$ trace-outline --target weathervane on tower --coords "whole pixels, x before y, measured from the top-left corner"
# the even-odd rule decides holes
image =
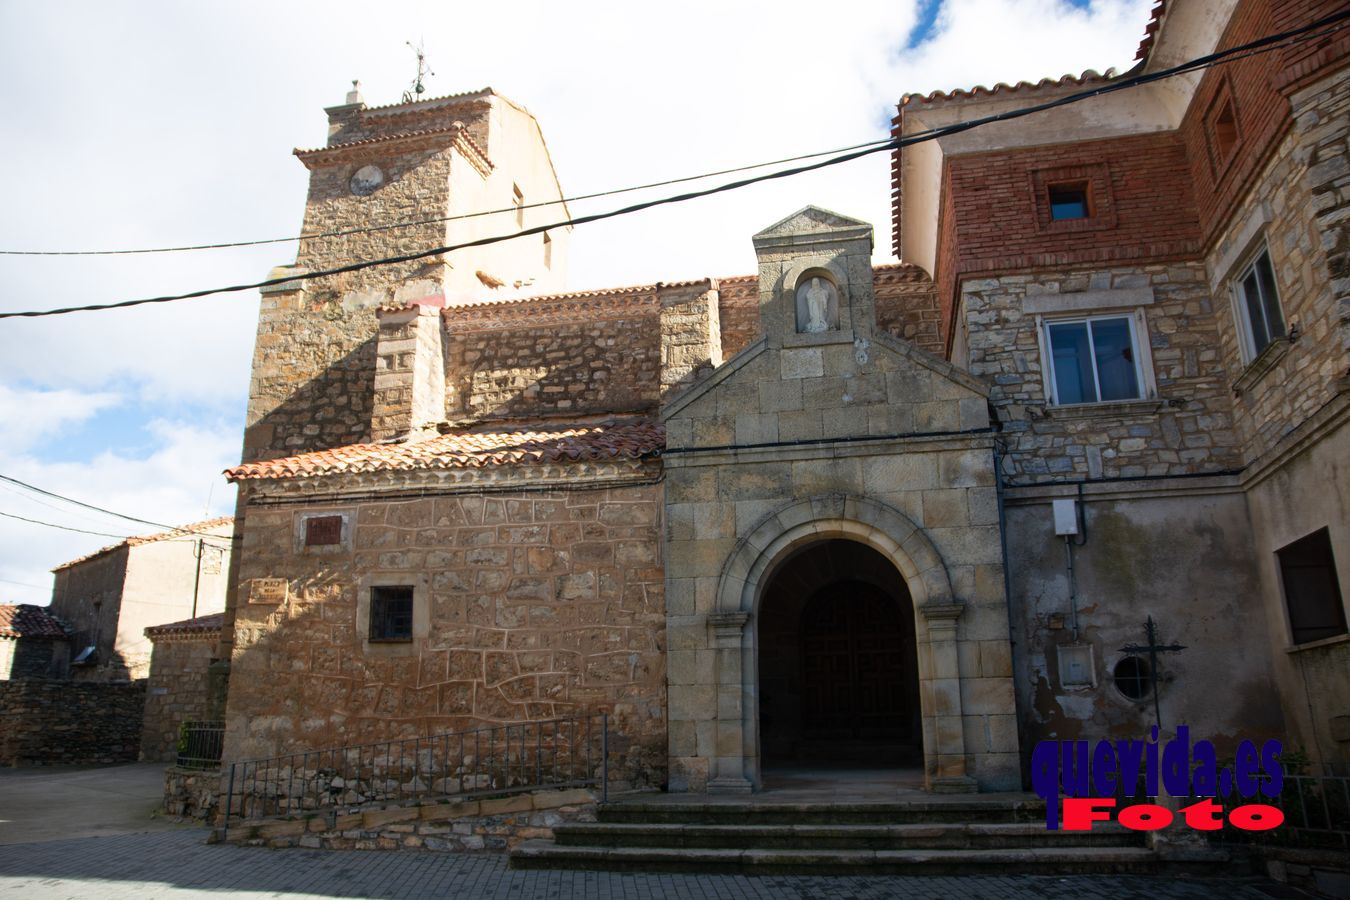
[[[417,55],[417,75],[411,89],[403,92],[402,102],[409,103],[419,99],[426,89],[423,82],[425,76],[433,76],[437,74],[427,66],[423,46],[424,41],[419,41],[419,45],[415,46],[409,42],[405,42]]]

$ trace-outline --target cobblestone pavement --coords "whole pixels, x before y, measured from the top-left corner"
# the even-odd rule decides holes
[[[1134,876],[844,877],[685,875],[510,870],[502,856],[404,852],[273,850],[205,844],[202,829],[85,838],[0,846],[0,897],[59,898],[269,897],[466,898],[641,898],[698,898],[776,900],[848,900],[982,898],[1111,898],[1176,898],[1180,900],[1298,898],[1309,896],[1270,881],[1159,878]]]

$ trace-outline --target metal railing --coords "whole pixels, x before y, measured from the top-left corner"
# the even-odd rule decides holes
[[[358,808],[374,804],[406,804],[433,798],[518,793],[537,789],[596,786],[607,800],[608,762],[608,715],[604,714],[519,723],[385,742],[308,751],[231,763],[223,805],[223,827],[228,830],[231,820],[252,820]]]
[[[1309,849],[1337,849],[1350,850],[1350,776],[1285,775],[1279,796],[1270,799],[1259,794],[1251,799],[1227,798],[1219,802],[1227,811],[1245,803],[1267,804],[1279,808],[1284,815],[1284,823],[1272,829],[1261,831],[1246,831],[1231,827],[1206,833],[1211,841],[1223,844],[1258,844]]]
[[[183,721],[180,726],[177,746],[176,763],[177,767],[206,770],[219,767],[222,755],[225,726],[223,721]]]

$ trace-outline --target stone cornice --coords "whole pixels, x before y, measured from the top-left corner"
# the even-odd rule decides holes
[[[279,478],[248,485],[247,505],[269,505],[275,503],[348,501],[367,497],[373,499],[440,494],[499,492],[562,488],[593,489],[601,487],[651,483],[660,478],[661,466],[659,459],[616,459],[610,460],[557,464],[349,473],[297,478]]]
[[[307,150],[297,148],[293,153],[311,170],[332,165],[385,158],[392,152],[401,154],[426,149],[456,149],[484,178],[491,173],[493,166],[485,151],[466,132],[462,123],[456,122],[446,127],[373,137],[327,147]]]

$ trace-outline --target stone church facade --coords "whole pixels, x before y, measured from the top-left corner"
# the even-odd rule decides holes
[[[308,281],[293,276],[555,221],[563,198],[534,118],[492,90],[374,109],[354,94],[330,113],[329,146],[296,153],[312,173],[300,255],[263,294],[242,464],[226,474],[240,486],[231,597],[217,657],[228,661],[227,760],[604,711],[610,714],[615,785],[717,793],[761,790],[774,766],[855,760],[915,769],[929,791],[1019,790],[1037,740],[1142,737],[1158,716],[1228,748],[1239,738],[1283,737],[1323,769],[1342,770],[1350,752],[1350,670],[1343,595],[1350,558],[1347,371],[1345,39],[1338,32],[1190,77],[1100,97],[1089,122],[1072,106],[907,147],[895,155],[895,265],[874,266],[871,225],[810,206],[753,235],[755,275],[560,294],[570,229]],[[1157,9],[1140,55],[1145,72],[1328,16],[1329,3],[1226,2],[1219,31],[1199,21],[1213,4],[1172,0]],[[896,136],[1061,97],[1119,76],[1085,77],[903,99]],[[1155,660],[1138,649],[1151,617],[1160,643],[1186,645]]]

